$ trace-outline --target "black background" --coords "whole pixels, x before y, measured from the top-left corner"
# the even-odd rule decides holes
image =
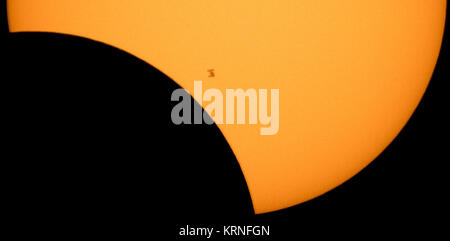
[[[3,156],[5,180],[5,199],[10,202],[4,209],[13,213],[6,221],[15,228],[17,237],[24,235],[64,237],[122,237],[163,235],[168,239],[177,239],[177,229],[183,225],[258,224],[271,225],[271,241],[289,237],[302,238],[306,235],[325,236],[395,236],[439,235],[448,231],[447,187],[448,110],[446,88],[448,66],[448,31],[446,31],[442,50],[435,72],[422,101],[409,122],[392,144],[370,165],[350,180],[337,188],[313,200],[281,211],[255,216],[245,181],[233,153],[216,126],[173,126],[169,120],[171,107],[170,95],[178,86],[166,76],[148,64],[122,51],[87,39],[50,33],[9,33],[6,21],[5,1],[2,1],[2,82]]]

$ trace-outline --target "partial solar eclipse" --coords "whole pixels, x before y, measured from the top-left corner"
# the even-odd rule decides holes
[[[225,93],[227,89],[279,89],[279,128],[276,135],[260,135],[260,126],[250,124],[234,125],[218,124],[238,160],[248,185],[256,214],[283,209],[310,200],[338,186],[362,170],[385,149],[405,125],[420,101],[432,75],[440,50],[444,30],[446,6],[445,0],[187,0],[8,0],[8,19],[11,32],[35,31],[68,34],[96,40],[121,49],[147,62],[167,75],[190,93],[194,93],[194,81],[201,80],[205,89],[215,88]],[[155,90],[148,89],[149,96]]]

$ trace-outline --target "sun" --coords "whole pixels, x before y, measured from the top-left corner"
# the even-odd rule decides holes
[[[279,131],[276,135],[260,136],[256,125],[219,125],[238,160],[247,182],[256,213],[263,213],[281,209],[307,201],[332,189],[352,177],[377,157],[396,136],[406,123],[420,101],[431,77],[439,54],[445,22],[446,0],[320,0],[188,0],[137,0],[131,1],[109,0],[38,0],[8,0],[9,25],[12,32],[31,31],[54,32],[79,36],[103,42],[129,52],[156,67],[192,94],[194,80],[201,80],[206,89],[214,88],[223,92],[227,89],[279,89]]]

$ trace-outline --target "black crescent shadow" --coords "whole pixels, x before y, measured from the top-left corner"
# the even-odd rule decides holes
[[[14,33],[9,35],[7,49],[6,79],[3,80],[3,90],[7,92],[8,119],[9,129],[14,133],[9,142],[21,146],[17,151],[17,159],[30,160],[23,163],[23,171],[33,176],[33,181],[25,183],[27,200],[23,199],[23,205],[40,210],[39,205],[56,210],[61,217],[85,217],[85,222],[96,220],[122,223],[124,219],[133,219],[136,215],[148,221],[165,219],[175,223],[207,222],[247,217],[254,214],[251,200],[245,179],[236,158],[218,127],[214,125],[173,125],[170,118],[171,109],[176,103],[170,101],[171,93],[180,87],[175,82],[152,66],[125,52],[110,46],[84,38],[52,33]]]
[[[298,232],[313,233],[320,236],[328,234],[339,235],[352,233],[356,230],[375,236],[389,234],[403,235],[407,234],[418,235],[436,235],[442,231],[447,230],[446,224],[436,217],[447,213],[449,201],[446,192],[448,188],[448,168],[444,160],[448,154],[448,146],[449,120],[445,113],[449,108],[448,94],[449,58],[449,49],[448,12],[447,19],[440,54],[430,82],[418,106],[405,126],[398,135],[380,155],[364,169],[346,182],[332,190],[309,201],[281,210],[256,216],[255,220],[276,226],[278,237],[285,237],[296,236]]]

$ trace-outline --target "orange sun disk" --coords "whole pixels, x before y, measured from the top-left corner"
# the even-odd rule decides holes
[[[153,65],[193,94],[193,80],[203,80],[204,88],[231,89],[280,89],[280,121],[278,134],[271,136],[261,136],[257,125],[218,125],[238,159],[247,182],[256,213],[263,213],[281,209],[304,202],[320,195],[343,183],[364,168],[386,148],[407,122],[421,99],[431,77],[438,57],[444,30],[446,5],[446,0],[320,0],[226,0],[135,0],[131,1],[111,0],[8,0],[9,25],[12,32],[33,31],[52,32],[79,36],[99,41],[122,49]],[[213,80],[208,77],[212,68],[216,74]]]

